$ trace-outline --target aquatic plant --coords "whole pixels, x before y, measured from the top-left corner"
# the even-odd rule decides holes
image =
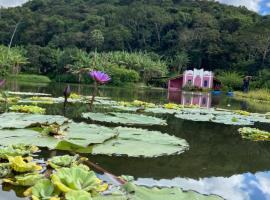
[[[10,157],[12,156],[8,157],[9,162],[11,165],[11,167],[14,171],[23,173],[25,172],[38,171],[42,169],[42,167],[31,161],[31,158],[29,161],[29,158],[24,158],[21,156]]]
[[[52,182],[59,190],[65,193],[66,193],[73,190],[82,190],[88,192],[94,192],[92,193],[103,191],[107,189],[107,184],[102,185],[100,184],[100,180],[98,179],[93,171],[88,171],[80,167],[73,167],[69,168],[62,168],[60,169],[55,173],[51,175]]]
[[[0,87],[4,86],[5,82],[6,82],[5,79],[4,80],[0,80]]]
[[[233,112],[240,115],[246,116],[250,116],[250,113],[246,111],[240,110],[234,110]]]
[[[18,186],[32,186],[36,184],[36,182],[44,178],[44,175],[36,173],[27,173],[29,174],[24,174],[18,175],[14,177],[10,178],[6,178],[2,180],[4,181],[2,182],[7,183]]]
[[[82,96],[78,94],[74,93],[71,93],[69,97],[71,99],[81,99]]]
[[[10,107],[9,106],[9,110],[13,111],[14,112],[28,113],[32,113],[43,114],[47,111],[46,110],[45,108],[38,107],[40,106],[24,105],[14,105]]]
[[[66,155],[62,156],[56,156],[48,160],[48,165],[55,169],[61,168],[64,167],[69,167],[79,164],[78,159],[79,161],[79,156],[77,155],[75,156]]]
[[[111,80],[110,76],[107,74],[103,72],[99,71],[92,71],[91,70],[90,75],[96,83],[101,84],[105,84]]]
[[[23,194],[26,196],[31,196],[33,200],[41,200],[45,199],[50,200],[60,200],[60,199],[56,193],[55,195],[55,188],[51,181],[48,179],[41,179],[32,187],[28,191]]]
[[[264,131],[261,130],[256,128],[245,127],[243,128],[238,129],[238,131],[241,135],[243,138],[255,141],[270,141],[270,132]]]

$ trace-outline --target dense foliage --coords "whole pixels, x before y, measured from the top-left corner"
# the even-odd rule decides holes
[[[141,79],[147,81],[153,77],[161,76],[167,72],[161,60],[165,61],[171,72],[180,72],[189,67],[205,68],[211,70],[235,71],[243,75],[262,75],[262,72],[269,71],[270,57],[270,16],[263,17],[242,7],[239,8],[223,5],[213,1],[164,0],[51,0],[34,0],[27,3],[22,7],[1,10],[0,34],[0,43],[8,45],[15,26],[19,24],[12,44],[25,46],[28,51],[27,56],[31,64],[26,66],[24,70],[28,72],[55,75],[66,71],[65,66],[82,67],[91,67],[95,66],[99,69],[107,67],[113,78],[117,77],[115,82],[132,81],[138,81],[140,75]],[[57,78],[72,80],[69,74]],[[145,54],[141,53],[135,53],[130,55],[126,52],[141,52],[149,52]],[[100,53],[95,57],[93,52],[110,52],[108,53]],[[73,81],[78,80],[73,76]],[[263,84],[258,83],[258,88]]]

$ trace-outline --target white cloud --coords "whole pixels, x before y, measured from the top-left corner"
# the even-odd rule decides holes
[[[266,6],[266,7],[270,8],[270,2],[265,4]]]
[[[12,7],[19,6],[28,1],[29,0],[0,0],[0,6],[5,7]]]
[[[248,9],[256,12],[259,12],[260,8],[260,4],[261,0],[215,0],[217,1],[221,3],[222,3],[235,6],[244,6]]]

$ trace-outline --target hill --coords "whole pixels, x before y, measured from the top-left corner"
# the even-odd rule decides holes
[[[162,59],[169,67],[170,72],[182,70],[188,66],[213,70],[225,70],[236,71],[242,74],[259,74],[261,70],[267,70],[270,65],[270,16],[263,17],[244,8],[238,8],[231,6],[223,5],[213,1],[185,0],[32,0],[21,7],[5,9],[1,9],[0,32],[0,44],[8,45],[15,26],[19,23],[18,29],[14,38],[13,45],[24,46],[33,53],[38,48],[66,49],[77,48],[87,52],[95,51],[104,52],[115,51],[140,52],[147,52],[154,59]],[[30,63],[37,62],[30,58]]]

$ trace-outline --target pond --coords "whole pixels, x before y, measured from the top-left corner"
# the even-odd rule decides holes
[[[166,115],[162,117],[167,119],[168,126],[155,126],[147,127],[147,129],[160,131],[186,140],[189,144],[190,148],[185,152],[179,155],[167,156],[163,156],[155,158],[131,158],[124,156],[113,157],[100,155],[92,156],[88,156],[90,160],[96,163],[116,175],[129,175],[134,177],[137,184],[148,186],[173,186],[180,187],[185,190],[193,190],[203,194],[215,194],[230,200],[243,200],[254,199],[259,200],[270,199],[270,143],[266,142],[255,142],[247,140],[243,140],[236,130],[240,127],[235,126],[205,122],[197,122],[180,119],[170,115]],[[231,109],[238,109],[247,110],[251,112],[265,112],[270,111],[266,108],[258,107],[252,105],[247,102],[238,101],[230,97],[222,96],[217,96],[185,93],[179,94],[168,94],[167,90],[153,89],[137,89],[123,88],[105,87],[100,90],[99,96],[110,97],[114,100],[121,101],[128,101],[139,100],[161,104],[165,103],[169,101],[181,104],[185,102],[199,104],[205,107],[215,107]],[[66,85],[56,83],[48,85],[41,85],[13,82],[6,84],[6,89],[13,91],[28,92],[49,93],[56,97],[61,96]],[[46,114],[59,115],[63,115],[77,122],[85,121],[80,117],[82,112],[87,111],[87,107],[81,104],[69,104],[64,112],[62,104],[55,104],[51,105],[41,105],[47,109]],[[9,188],[4,187],[0,195],[0,199],[20,199],[20,188],[16,189],[17,195]],[[81,85],[71,85],[72,91],[84,95],[91,95],[93,88],[89,86]],[[260,124],[256,123],[254,127],[261,128],[268,131],[270,130],[269,124]],[[51,152],[43,150],[39,158],[50,157]],[[61,155],[66,152],[60,151],[52,152]],[[98,111],[102,112],[102,108],[98,108]]]

